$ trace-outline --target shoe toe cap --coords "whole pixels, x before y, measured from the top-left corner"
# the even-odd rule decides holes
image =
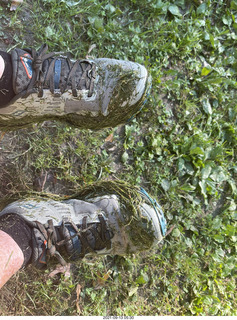
[[[110,105],[114,104],[119,105],[123,108],[128,107],[139,104],[140,105],[145,100],[147,91],[151,86],[151,78],[148,73],[147,69],[139,63],[121,60],[101,58],[95,61],[97,65],[99,73],[101,74],[103,94],[107,99],[107,101],[110,100]]]
[[[144,66],[137,63],[130,62],[129,64],[130,68],[131,75],[131,80],[133,84],[133,90],[130,95],[130,96],[127,97],[128,99],[124,101],[121,105],[121,107],[125,107],[127,104],[132,106],[141,103],[145,101],[146,95],[148,91],[151,86],[151,78],[148,73],[147,69]]]
[[[142,203],[140,207],[141,213],[144,218],[147,219],[148,222],[151,222],[152,230],[154,236],[154,240],[153,245],[155,245],[161,241],[162,241],[163,237],[162,232],[162,228],[161,224],[163,223],[167,224],[166,223],[164,220],[163,216],[158,208],[155,209],[154,207],[149,205],[146,203]],[[163,221],[160,220],[162,219]]]

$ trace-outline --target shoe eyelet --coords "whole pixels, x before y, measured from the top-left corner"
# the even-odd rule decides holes
[[[54,97],[60,97],[61,96],[61,92],[60,89],[54,89],[54,94],[53,92]]]

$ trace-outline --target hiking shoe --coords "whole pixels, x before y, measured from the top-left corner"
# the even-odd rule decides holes
[[[65,259],[67,255],[72,260],[82,259],[85,255],[97,254],[102,255],[123,255],[148,250],[152,247],[156,246],[162,240],[165,235],[165,219],[162,211],[153,200],[145,197],[135,206],[136,199],[130,199],[124,202],[122,198],[116,194],[109,194],[88,199],[85,201],[76,199],[72,199],[57,201],[50,199],[43,199],[39,200],[35,199],[16,201],[10,204],[0,212],[0,216],[9,213],[14,213],[20,215],[32,228],[32,241],[33,253],[31,263],[41,269],[47,262],[46,256],[49,258],[53,256],[57,258],[62,265],[66,264]],[[162,219],[163,227],[161,227],[161,215]]]
[[[48,47],[44,44],[38,52],[33,49],[21,50],[23,49],[14,49],[11,54],[13,69],[13,88],[16,95],[6,107],[0,109],[0,127],[6,129],[16,129],[30,125],[30,124],[47,120],[60,120],[81,128],[92,129],[99,129],[107,127],[114,127],[120,124],[124,123],[140,110],[145,100],[151,85],[151,80],[145,67],[137,63],[104,58],[91,60],[80,60],[73,61],[59,53],[47,53]]]

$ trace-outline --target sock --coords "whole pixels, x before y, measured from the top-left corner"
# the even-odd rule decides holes
[[[13,79],[12,81],[13,73],[11,58],[11,55],[3,51],[0,51],[0,55],[1,55],[5,63],[5,68],[2,76],[0,79],[0,108],[3,107],[8,104],[15,95],[15,93],[13,89]]]
[[[22,251],[24,256],[24,262],[22,268],[26,266],[29,262],[31,258],[32,252],[31,242],[32,240],[32,230],[25,221],[21,217],[16,214],[9,213],[4,215],[0,216],[0,230],[4,231],[5,232],[13,238],[14,240],[18,245]]]

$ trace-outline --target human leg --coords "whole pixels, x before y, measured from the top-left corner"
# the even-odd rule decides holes
[[[60,54],[54,53],[47,53],[47,46],[45,45],[37,52],[32,49],[28,50],[14,49],[11,54],[13,70],[13,85],[15,96],[11,101],[0,110],[0,128],[13,129],[23,127],[35,122],[54,119],[66,122],[78,127],[92,129],[99,129],[107,127],[112,127],[124,123],[140,110],[146,98],[150,87],[151,81],[146,68],[137,63],[112,59],[76,60],[72,60]]]
[[[0,54],[0,80],[2,76],[5,68],[5,63],[3,58]]]
[[[0,215],[0,287],[16,272],[27,264],[31,258],[32,252],[31,245],[32,233],[31,229],[20,216],[13,213],[8,213]]]
[[[20,269],[24,261],[24,256],[22,251],[18,245],[13,239],[12,237],[3,231],[0,230],[0,288]]]
[[[5,105],[11,101],[15,95],[15,93],[13,89],[12,76],[13,71],[12,68],[11,55],[3,51],[0,51],[0,109]],[[1,114],[1,109],[0,112]]]

